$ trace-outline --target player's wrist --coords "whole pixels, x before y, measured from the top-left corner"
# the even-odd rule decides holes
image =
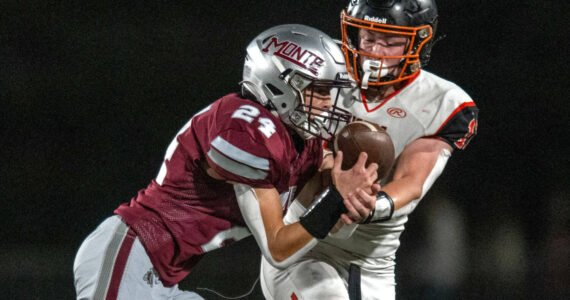
[[[340,193],[332,183],[331,185],[324,190],[317,198],[300,218],[300,223],[309,234],[319,239],[325,238],[329,232],[334,226],[342,214],[347,212],[346,208],[343,203],[344,199]]]
[[[391,197],[384,191],[380,191],[377,196],[375,205],[370,214],[362,223],[363,224],[373,223],[386,221],[392,218],[394,211],[394,203]]]

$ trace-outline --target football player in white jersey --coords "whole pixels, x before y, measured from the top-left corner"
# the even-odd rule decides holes
[[[389,175],[381,180],[382,189],[374,201],[363,201],[348,214],[342,217],[342,226],[339,231],[321,240],[303,259],[284,271],[275,269],[262,259],[261,274],[262,289],[267,299],[395,299],[395,255],[400,243],[399,239],[409,215],[442,172],[453,151],[465,149],[472,137],[476,134],[478,110],[470,96],[455,84],[420,68],[429,60],[438,18],[437,8],[434,0],[352,0],[341,13],[342,47],[350,76],[359,83],[359,88],[345,98],[341,105],[357,117],[385,126],[394,143],[396,163]],[[295,200],[285,218],[285,222],[293,222],[303,213],[305,205]]]
[[[293,224],[283,224],[283,213],[297,194],[306,192],[301,188],[317,171],[323,160],[323,141],[316,138],[332,135],[346,114],[337,114],[331,97],[336,89],[350,86],[351,82],[338,80],[346,71],[342,53],[329,36],[311,27],[295,24],[287,24],[270,28],[256,37],[247,48],[241,92],[227,95],[215,101],[191,118],[169,145],[159,174],[128,203],[120,205],[113,216],[108,218],[85,239],[78,252],[74,264],[75,286],[78,299],[202,299],[197,294],[179,289],[178,284],[206,252],[253,234],[262,252],[274,267],[286,267],[317,243],[315,238],[324,238],[345,210],[343,199],[354,192],[373,202],[374,196],[357,192],[357,188],[366,188],[378,192],[376,165],[365,167],[366,154],[361,154],[359,162],[349,171],[340,170],[341,158],[336,159],[332,174],[334,184],[316,202],[312,211]]]

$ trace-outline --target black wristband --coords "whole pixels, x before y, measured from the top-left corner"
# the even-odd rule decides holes
[[[313,236],[319,239],[324,239],[337,222],[341,214],[348,212],[343,202],[343,198],[334,185],[331,184],[311,205],[307,210],[300,218],[300,224]]]
[[[361,224],[366,224],[370,223],[381,222],[389,220],[392,216],[394,212],[394,204],[392,198],[388,194],[381,190],[377,195],[375,206],[370,214]]]

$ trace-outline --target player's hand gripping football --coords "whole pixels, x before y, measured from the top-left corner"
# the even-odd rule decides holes
[[[376,182],[378,165],[372,162],[366,169],[365,164],[367,160],[367,153],[361,152],[357,161],[352,168],[345,171],[341,169],[343,154],[340,150],[334,159],[334,163],[331,174],[333,183],[344,199],[344,203],[348,211],[347,213],[341,215],[341,218],[345,224],[359,223],[367,218],[370,214],[374,207],[376,199],[376,195],[381,189],[380,185]]]

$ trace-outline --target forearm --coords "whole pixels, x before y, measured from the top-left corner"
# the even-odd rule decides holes
[[[447,162],[451,155],[452,148],[442,140],[423,138],[410,143],[404,150],[400,156],[394,172],[393,180],[389,183],[383,186],[382,190],[388,194],[393,199],[395,211],[409,204],[413,201],[422,198],[442,172]]]
[[[298,221],[292,224],[282,226],[281,228],[272,230],[272,235],[267,237],[268,247],[272,257],[277,262],[281,262],[291,257],[297,253],[315,238],[307,232],[300,224]]]
[[[394,210],[397,210],[407,205],[412,201],[421,197],[422,193],[422,183],[413,178],[414,177],[403,177],[396,179],[382,187],[382,191],[383,191],[391,197],[394,205]]]
[[[438,152],[434,152],[430,159],[423,159],[424,164],[423,172],[410,166],[403,168],[404,172],[397,172],[394,177],[393,181],[385,185],[382,190],[390,196],[394,204],[395,215],[405,214],[411,212],[431,187],[443,171],[451,153],[446,147]],[[401,209],[405,207],[407,209]]]
[[[303,229],[298,222],[287,226],[283,222],[283,217],[281,213],[281,203],[276,191],[269,189],[254,189],[246,185],[240,184],[235,184],[234,188],[239,206],[246,224],[252,233],[260,249],[263,256],[276,268],[286,268],[297,260],[312,248],[316,244],[316,240]]]
[[[306,206],[296,199],[290,206],[283,220],[285,224],[291,224],[299,221],[299,219],[307,209],[310,204],[309,202]],[[339,219],[338,221],[328,234],[329,237],[339,239],[347,239],[353,233],[357,226],[357,224],[346,225]]]

